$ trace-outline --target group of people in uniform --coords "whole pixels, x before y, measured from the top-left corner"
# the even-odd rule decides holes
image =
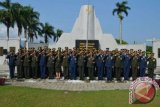
[[[30,48],[27,50],[26,48],[22,49],[19,49],[17,53],[12,52],[14,51],[9,52],[6,58],[9,60],[10,78],[15,78],[15,67],[17,67],[17,78],[25,78],[27,79],[32,78],[36,79],[38,78],[45,79],[47,78],[52,79],[56,79],[58,80],[64,77],[64,79],[76,80],[78,76],[80,80],[84,80],[86,78],[84,77],[89,77],[89,80],[94,80],[96,76],[97,78],[98,76],[98,80],[103,80],[105,76],[107,79],[107,81],[112,81],[114,77],[117,81],[121,81],[121,77],[124,77],[124,81],[128,81],[131,76],[134,81],[137,77],[142,77],[146,76],[146,69],[148,69],[148,73],[147,75],[151,78],[153,78],[154,74],[154,70],[156,67],[156,60],[154,57],[154,53],[152,53],[148,56],[147,57],[145,52],[140,50],[135,50],[131,49],[129,50],[125,49],[117,50],[119,49],[111,50],[108,49],[104,50],[97,50],[93,48],[88,50],[81,48],[76,48],[70,49],[66,47],[63,51],[61,48],[55,49],[56,48],[50,49],[46,47],[44,49],[40,48],[36,50],[35,48]]]

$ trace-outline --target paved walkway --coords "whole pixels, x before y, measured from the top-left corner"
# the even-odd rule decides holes
[[[60,81],[54,80],[47,80],[49,79],[43,80],[36,80],[30,79],[28,80],[22,81],[18,81],[16,80],[8,82],[10,84],[13,86],[18,86],[27,87],[36,88],[47,89],[60,90],[77,91],[89,91],[106,90],[116,90],[129,89],[130,83],[131,82],[125,83],[118,83],[110,82],[112,83],[107,83],[104,81],[91,81],[89,82],[77,80],[58,80]]]

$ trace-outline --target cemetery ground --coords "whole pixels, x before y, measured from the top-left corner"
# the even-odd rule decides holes
[[[128,102],[129,95],[129,91],[125,89],[126,90],[111,90],[91,91],[71,91],[53,90],[36,88],[22,87],[17,86],[3,85],[5,86],[0,86],[0,107],[159,107],[160,105],[160,90],[158,90],[156,95],[153,101],[147,104],[134,104],[130,105]]]

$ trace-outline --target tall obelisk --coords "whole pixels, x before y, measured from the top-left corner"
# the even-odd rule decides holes
[[[80,11],[79,15],[76,20],[72,30],[70,33],[63,33],[56,44],[50,44],[49,48],[56,47],[54,48],[63,47],[61,48],[67,47],[71,48],[76,47],[76,42],[77,40],[81,41],[89,41],[94,40],[99,42],[99,46],[98,48],[104,49],[108,48],[113,49],[117,48],[118,45],[117,44],[115,40],[112,35],[113,34],[104,34],[102,31],[98,18],[97,18],[95,13],[94,6],[92,5],[88,5],[88,4],[86,5],[82,5]],[[87,45],[86,42],[85,44]],[[86,45],[85,47],[87,47]]]

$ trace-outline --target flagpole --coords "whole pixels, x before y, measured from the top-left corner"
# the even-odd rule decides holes
[[[88,1],[88,5],[87,9],[88,7],[87,16],[87,35],[86,46],[86,50],[88,50],[88,38],[89,30],[88,32],[89,22],[89,10],[90,12],[89,7],[89,0]]]

